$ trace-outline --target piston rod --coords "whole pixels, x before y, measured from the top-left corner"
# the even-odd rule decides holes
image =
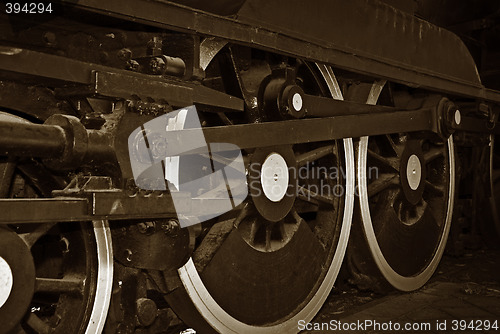
[[[5,121],[0,121],[0,155],[9,155],[25,157],[34,157],[47,158],[58,157],[64,152],[66,137],[65,132],[62,127],[54,125],[45,125]]]
[[[62,170],[76,168],[87,162],[116,161],[115,152],[111,144],[112,140],[109,134],[95,130],[87,130],[77,117],[57,114],[48,118],[43,125],[26,122],[4,121],[0,120],[0,156],[10,156],[42,158],[45,164],[53,169]]]

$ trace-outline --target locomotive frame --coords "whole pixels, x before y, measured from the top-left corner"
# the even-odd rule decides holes
[[[180,319],[202,332],[282,332],[294,330],[298,319],[313,317],[332,288],[346,250],[353,213],[361,223],[354,225],[349,248],[356,272],[373,275],[375,284],[389,284],[401,290],[414,290],[426,283],[438,264],[449,232],[455,194],[455,146],[488,147],[493,198],[494,138],[499,135],[498,123],[500,92],[483,86],[474,61],[463,42],[452,33],[377,1],[324,1],[312,4],[305,15],[303,2],[250,0],[233,3],[203,4],[198,2],[62,0],[55,7],[66,15],[30,24],[26,17],[2,17],[5,32],[0,49],[0,72],[2,81],[0,123],[0,198],[0,256],[10,267],[12,291],[0,309],[0,318],[9,330],[102,332],[109,304],[111,308],[106,330],[159,332],[173,320],[171,306]],[[337,202],[301,187],[313,198],[314,217],[330,217],[333,225],[319,223],[299,205],[286,208],[286,217],[275,222],[266,211],[282,210],[280,201],[249,201],[218,220],[181,229],[176,216],[208,213],[218,200],[179,192],[182,205],[174,204],[168,191],[147,191],[135,187],[127,143],[131,131],[158,116],[194,104],[204,116],[203,134],[207,143],[231,143],[242,149],[249,161],[264,164],[272,153],[284,157],[285,165],[325,164],[324,157],[333,154],[335,166],[348,170],[340,182],[349,192]],[[399,220],[408,230],[431,214],[440,216],[432,241],[415,232],[415,239],[430,245],[408,269],[388,253],[392,240],[381,250],[372,227],[378,213],[370,198],[393,185],[401,186]],[[267,277],[280,248],[293,247],[286,256],[296,256],[300,265],[312,260],[315,277],[297,275],[305,287],[292,296],[290,310],[282,302],[286,289],[276,296],[265,286],[276,287]],[[221,272],[232,270],[220,259],[209,265],[219,250],[232,265],[246,266],[254,251],[260,252],[256,260],[264,269],[251,279],[265,291],[253,299],[237,273],[228,276],[241,285],[227,290],[251,300],[241,312],[216,281]],[[64,277],[37,277],[47,270],[34,249],[49,249],[56,238],[67,246],[57,258]],[[166,133],[165,157],[197,154],[180,149],[196,129],[179,129]],[[304,226],[316,231],[325,255],[301,258],[300,244],[311,240]],[[363,174],[370,159],[396,176],[372,185]],[[59,295],[49,317],[39,310],[50,309],[31,298],[37,293]],[[80,307],[75,325],[63,319],[74,304]],[[251,228],[264,230],[264,243],[257,245],[256,234],[246,235]],[[69,245],[86,245],[83,259]],[[362,192],[354,205],[355,179]],[[88,55],[78,43],[82,39],[90,45]],[[319,251],[314,245],[303,251],[307,256]],[[291,272],[277,278],[291,284]],[[243,243],[232,235],[240,227]],[[276,225],[282,234],[272,242]],[[31,287],[21,294],[19,283]],[[334,209],[320,204],[334,201]],[[374,263],[364,264],[365,258],[374,258]],[[286,231],[285,224],[298,225]]]

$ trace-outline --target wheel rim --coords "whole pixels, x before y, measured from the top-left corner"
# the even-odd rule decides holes
[[[107,220],[99,220],[91,223],[31,224],[11,225],[6,231],[22,244],[22,248],[28,254],[24,261],[31,262],[33,267],[31,290],[28,302],[28,311],[21,320],[20,318],[27,308],[16,308],[11,310],[16,314],[12,317],[18,319],[12,322],[11,326],[20,326],[31,332],[76,333],[102,333],[110,302],[113,277],[113,265],[111,235]],[[4,178],[0,185],[1,197],[47,197],[57,182],[41,165],[5,160],[0,163],[5,175],[11,175],[11,178]],[[1,112],[1,118],[9,121],[26,122],[24,119]],[[1,312],[2,318],[11,316],[7,313]],[[14,288],[17,282],[14,274]],[[8,323],[4,318],[1,323]]]
[[[499,210],[500,204],[500,148],[499,150],[500,145],[496,144],[495,136],[491,135],[490,144],[490,190],[491,194],[490,201],[490,206],[493,218],[493,222],[498,236],[500,236],[500,214]]]
[[[343,154],[340,158],[345,159],[345,184],[345,196],[343,200],[343,211],[339,218],[340,224],[336,236],[335,244],[331,243],[333,251],[330,256],[326,267],[319,282],[315,281],[314,285],[306,297],[302,296],[303,300],[295,304],[295,308],[286,315],[275,318],[270,317],[260,324],[253,318],[248,318],[242,321],[240,315],[230,314],[228,306],[221,306],[223,297],[213,295],[214,289],[207,288],[207,276],[204,272],[200,275],[192,258],[183,267],[178,270],[180,278],[185,289],[197,310],[211,327],[222,333],[257,333],[296,332],[298,320],[310,321],[320,308],[332,288],[341,266],[348,240],[353,209],[354,195],[354,170],[353,147],[351,139],[343,139]],[[326,82],[331,95],[337,99],[343,99],[331,68],[321,65],[317,65],[319,72]],[[236,236],[239,230],[234,230],[227,239],[235,240],[231,247],[245,247],[250,250],[248,254],[258,255],[267,252],[265,247],[260,249],[248,239]],[[291,232],[293,236],[289,238],[281,237],[285,244],[275,249],[267,248],[269,256],[286,253],[288,249],[302,233],[298,232]],[[293,210],[287,216],[298,220],[301,214]],[[244,218],[237,218],[234,224],[244,226],[246,222]],[[306,224],[298,223],[296,230],[301,230]],[[225,259],[230,263],[238,259]],[[271,153],[264,156],[268,158]]]
[[[423,165],[434,163],[432,152],[415,153],[415,149],[408,149],[407,158],[401,157],[401,162],[384,154],[370,153],[369,140],[380,142],[384,139],[394,144],[393,135],[372,137],[362,137],[359,143],[357,161],[357,172],[359,188],[359,199],[362,224],[370,252],[377,267],[385,279],[395,288],[405,291],[415,290],[425,284],[435,271],[444,251],[450,227],[453,207],[455,180],[453,138],[451,137],[442,145],[441,168],[445,168],[445,178],[438,187],[433,186],[433,174],[428,170],[426,178],[426,169],[436,170],[440,167]],[[370,154],[379,160],[385,159],[385,164],[402,170],[399,176],[391,178],[389,173],[381,173],[376,181],[370,180],[367,169]],[[375,104],[382,88],[374,86],[378,93],[373,94],[373,88],[367,103]],[[413,256],[406,252],[400,253],[401,246],[399,242],[406,245],[406,249],[413,250],[417,255]],[[429,223],[432,214],[443,211],[434,218],[437,228]],[[392,221],[399,220],[400,225],[381,222],[389,220],[392,212]],[[407,141],[424,145],[424,140],[419,138]],[[377,206],[374,202],[378,197],[388,199]],[[417,169],[418,178],[412,178],[413,169]],[[421,235],[426,232],[430,234],[432,238],[426,238]],[[404,188],[399,191],[400,200],[395,194],[398,188]],[[393,226],[392,232],[385,226]],[[422,169],[415,168],[422,163]],[[441,199],[436,202],[433,196]],[[427,154],[429,158],[421,158]],[[431,201],[432,205],[428,205],[427,201]],[[400,254],[407,254],[406,258]]]

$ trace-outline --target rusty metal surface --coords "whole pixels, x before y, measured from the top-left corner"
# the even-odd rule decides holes
[[[88,217],[88,203],[86,199],[73,198],[69,199],[43,199],[35,198],[33,199],[0,199],[1,223],[6,224],[12,223],[45,222],[65,220],[70,221],[78,221]]]
[[[113,232],[113,243],[115,258],[124,265],[131,267],[144,269],[165,270],[181,267],[187,260],[191,254],[190,243],[190,237],[188,229],[180,229],[174,233],[164,232],[162,225],[164,221],[160,220],[153,220],[155,221],[140,222],[136,224],[128,222],[116,223]],[[141,228],[141,225],[149,224],[151,228],[145,230]]]
[[[0,209],[3,213],[0,219],[0,224],[46,222],[81,221],[99,219],[136,219],[152,217],[171,217],[177,214],[172,202],[171,196],[154,196],[146,197],[142,196],[130,197],[120,194],[94,193],[90,199],[74,197],[68,198],[4,199],[0,199]],[[186,201],[186,207],[180,209],[185,212],[190,210],[190,203]]]
[[[0,199],[0,210],[4,214],[0,215],[0,224],[54,222],[60,222],[83,221],[101,219],[113,219],[117,220],[130,219],[156,219],[176,217],[180,215],[190,216],[210,213],[221,199],[214,198],[192,198],[189,193],[176,193],[175,207],[171,196],[167,193],[156,193],[131,195],[116,190],[114,191],[100,191],[80,194],[69,197],[43,198],[30,198]]]
[[[117,98],[131,98],[135,96],[146,98],[153,98],[165,100],[172,105],[181,107],[195,103],[204,106],[214,106],[229,110],[243,111],[243,100],[197,84],[161,77],[136,73],[129,71],[121,70],[101,65],[89,63],[68,58],[24,49],[0,46],[0,69],[10,74],[14,73],[59,81],[59,87],[69,83],[81,85],[74,87],[61,89],[60,94],[81,96],[90,95],[96,95]]]
[[[237,19],[218,16],[166,2],[138,0],[134,1],[114,1],[80,0],[77,6],[93,12],[101,13],[158,27],[209,35],[281,53],[327,63],[356,72],[384,78],[405,84],[471,97],[477,97],[500,102],[500,93],[484,89],[480,82],[472,57],[459,38],[449,32],[378,2],[365,0],[347,2],[339,0],[310,3],[283,0],[270,2],[259,0],[247,1],[238,14]]]
[[[0,155],[6,155],[13,154],[19,156],[26,156],[49,157],[59,156],[64,150],[66,138],[65,134],[62,128],[57,126],[46,126],[37,124],[19,123],[4,121],[0,120]]]

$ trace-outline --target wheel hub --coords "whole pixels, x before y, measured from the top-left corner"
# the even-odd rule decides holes
[[[273,152],[267,157],[262,165],[261,176],[261,182],[264,194],[271,202],[279,202],[286,194],[288,188],[289,178],[289,174],[288,167],[284,158],[278,153]]]
[[[413,154],[409,157],[407,167],[407,171],[406,171],[408,183],[411,189],[413,190],[417,190],[418,186],[420,185],[421,177],[421,164],[419,158],[414,154]]]
[[[0,228],[0,323],[7,332],[16,326],[25,314],[31,302],[34,293],[35,279],[35,271],[34,262],[29,248],[19,236],[11,230],[4,228]]]
[[[297,164],[294,153],[291,146],[275,146],[277,147],[261,148],[256,149],[252,157],[249,169],[249,183],[250,193],[257,210],[262,217],[271,222],[276,222],[282,220],[290,211],[294,203],[296,194],[296,173],[290,172],[296,169]]]
[[[3,306],[9,297],[12,289],[13,283],[13,277],[11,268],[7,262],[4,258],[0,256],[0,308]]]
[[[422,197],[423,191],[424,193],[426,174],[423,153],[419,143],[417,140],[409,140],[401,157],[400,175],[401,183],[406,200],[411,204],[415,205],[419,203]]]

